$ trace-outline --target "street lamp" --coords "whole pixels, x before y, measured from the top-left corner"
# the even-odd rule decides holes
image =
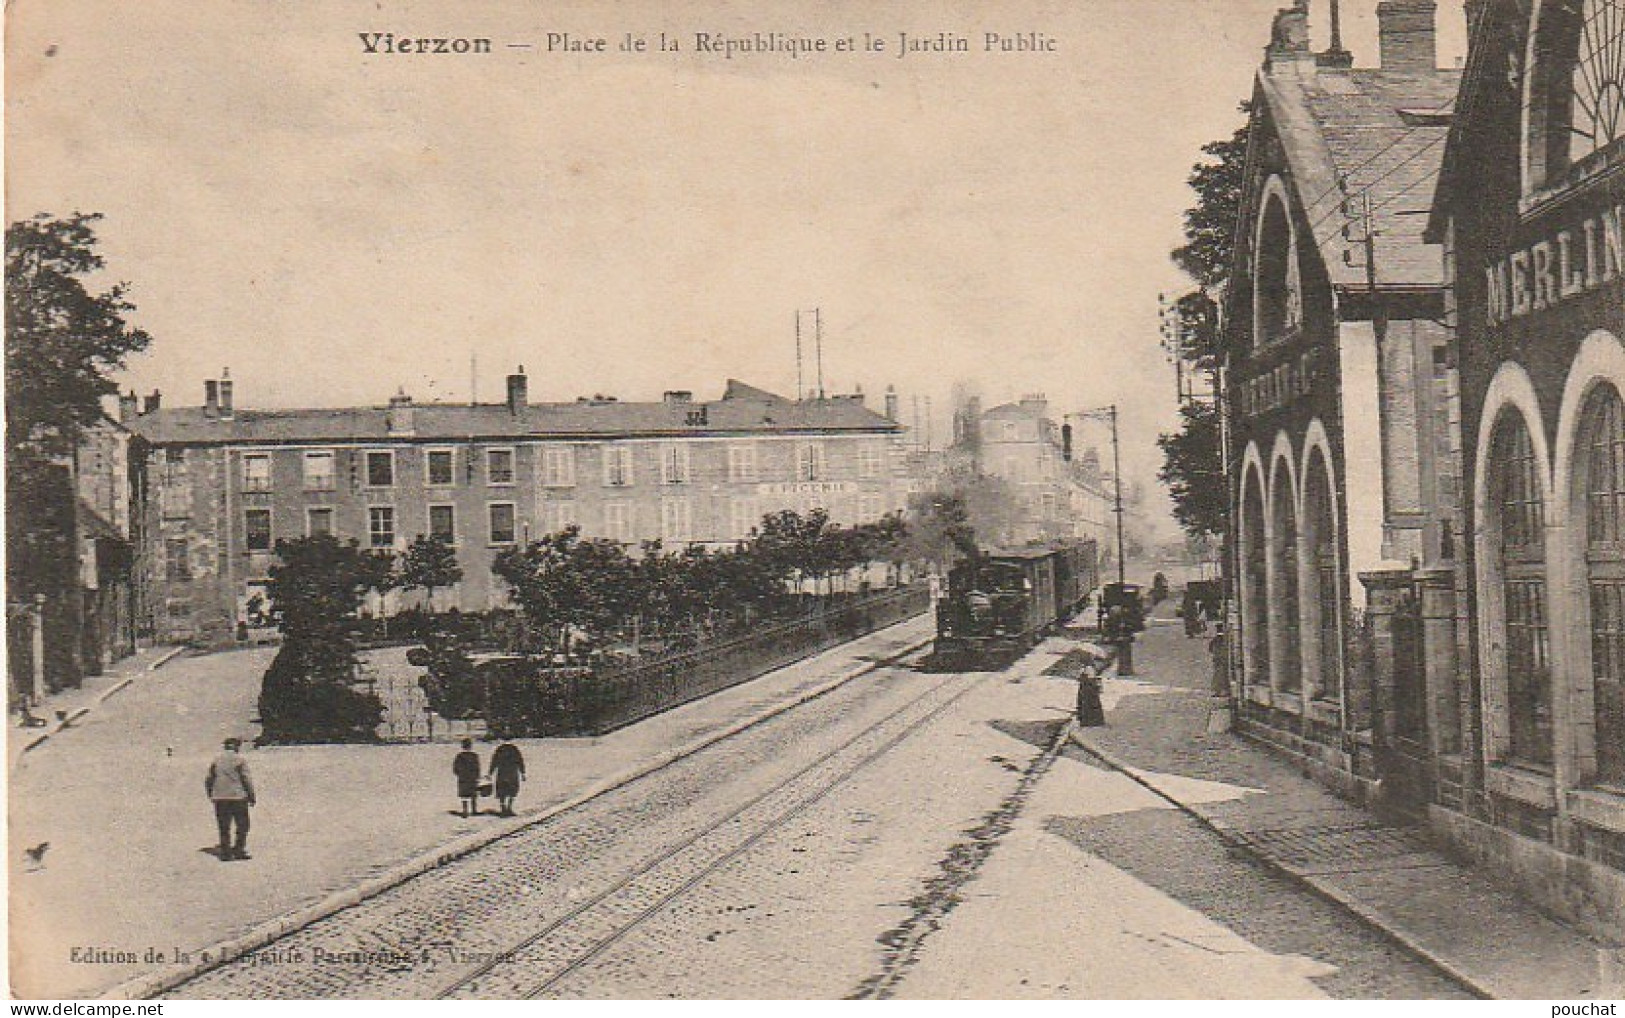
[[[1114,511],[1116,518],[1117,563],[1118,585],[1120,589],[1126,584],[1126,571],[1124,525],[1124,508],[1122,494],[1117,406],[1112,404],[1105,407],[1066,414],[1067,418],[1090,420],[1106,419],[1110,423],[1112,441],[1114,492]],[[1132,648],[1134,640],[1132,628],[1126,627],[1115,639],[1118,645],[1118,673],[1121,677],[1134,675]]]

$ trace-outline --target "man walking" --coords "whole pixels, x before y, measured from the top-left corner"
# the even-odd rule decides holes
[[[247,761],[238,753],[242,741],[234,736],[224,739],[223,750],[210,766],[205,781],[206,792],[214,804],[219,836],[219,858],[224,862],[249,859],[246,843],[250,825],[250,809],[256,802],[255,792]]]

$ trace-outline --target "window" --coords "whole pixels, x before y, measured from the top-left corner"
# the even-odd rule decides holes
[[[551,534],[561,532],[577,522],[574,500],[543,501],[541,508],[541,518],[544,532]]]
[[[741,540],[748,538],[752,530],[759,526],[761,517],[756,500],[751,498],[736,498],[730,503],[730,526],[729,535],[732,539]]]
[[[172,582],[190,581],[191,576],[188,541],[183,538],[170,538],[165,541],[165,556],[166,578]]]
[[[575,450],[570,447],[544,449],[542,455],[542,485],[549,487],[570,487],[575,485]]]
[[[387,506],[373,506],[368,508],[369,528],[369,546],[376,549],[386,549],[395,547],[396,537],[394,508]]]
[[[426,452],[426,463],[427,483],[432,486],[451,486],[454,482],[454,452],[450,449],[431,449]]]
[[[1601,386],[1588,400],[1583,423],[1584,491],[1587,504],[1586,565],[1589,589],[1595,744],[1598,782],[1625,786],[1625,404],[1613,386]]]
[[[633,464],[631,448],[622,446],[606,446],[604,452],[604,485],[613,487],[626,486],[633,484]]]
[[[690,479],[690,450],[686,445],[674,443],[661,446],[661,471],[662,483],[671,484],[687,483]]]
[[[612,502],[604,504],[604,537],[622,543],[632,542],[631,506],[624,502]]]
[[[858,510],[860,518],[859,523],[874,522],[882,517],[881,499],[879,495],[866,495],[860,497],[858,504]]]
[[[1496,426],[1491,447],[1491,489],[1499,532],[1505,618],[1505,659],[1511,759],[1546,767],[1552,764],[1552,700],[1549,627],[1544,569],[1544,511],[1539,475],[1540,466],[1522,416],[1510,410]]]
[[[455,513],[454,506],[449,504],[432,504],[428,508],[429,537],[452,545],[456,544]]]
[[[822,445],[814,443],[804,443],[797,446],[797,454],[796,481],[815,481],[823,479],[825,473],[824,450]]]
[[[486,456],[488,483],[492,485],[510,485],[514,483],[514,451],[510,449],[487,449]]]
[[[303,488],[309,491],[330,491],[335,489],[335,454],[331,451],[310,451],[303,454]]]
[[[514,503],[492,503],[488,505],[489,528],[489,543],[495,545],[512,544],[516,542],[516,518]]]
[[[266,492],[271,490],[271,457],[267,454],[245,454],[242,458],[242,487],[245,492]]]
[[[757,478],[757,467],[756,446],[752,443],[729,444],[727,448],[728,476],[729,480],[737,482],[754,482]]]
[[[692,540],[692,517],[690,500],[683,498],[670,498],[662,500],[662,523],[661,536],[663,541],[669,544],[686,544]]]
[[[306,531],[308,536],[314,536],[320,534],[334,534],[334,510],[329,507],[308,507],[306,511],[307,524]]]
[[[270,551],[272,547],[271,510],[262,508],[245,509],[245,547],[250,552],[263,552]]]
[[[878,443],[869,442],[862,445],[859,450],[858,469],[859,476],[865,478],[875,478],[882,474],[884,459],[884,447]]]
[[[366,453],[366,478],[368,487],[391,487],[394,483],[394,454],[389,451],[371,451]]]
[[[1625,0],[1584,0],[1577,18],[1579,27],[1573,67],[1569,77],[1570,113],[1567,119],[1570,163],[1578,163],[1625,137],[1625,90],[1620,75],[1625,68]]]

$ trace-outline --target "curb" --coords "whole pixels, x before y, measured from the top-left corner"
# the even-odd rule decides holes
[[[56,729],[40,734],[25,744],[19,752],[19,758],[48,741],[52,735],[63,730],[89,714],[93,707],[104,703],[115,695],[132,685],[138,676],[129,676],[97,695],[93,705],[76,709]],[[150,673],[156,671],[189,649],[183,645],[171,649],[145,667],[145,671]]]
[[[909,643],[884,657],[865,662],[827,682],[691,742],[671,752],[595,783],[570,799],[542,811],[454,841],[409,860],[354,887],[333,893],[320,901],[264,923],[242,935],[201,948],[193,953],[210,958],[158,973],[135,977],[102,992],[97,999],[149,999],[298,930],[533,826],[538,825],[835,690],[849,682],[900,659],[931,643],[932,635]]]
[[[1193,807],[1175,798],[1139,774],[1136,769],[1104,750],[1084,740],[1081,730],[1074,724],[1070,732],[1071,740],[1082,749],[1195,820],[1218,837],[1229,847],[1243,852],[1266,868],[1344,910],[1362,923],[1481,999],[1500,999],[1476,978],[1466,973],[1363,904],[1317,878],[1262,852],[1232,829],[1216,822]]]

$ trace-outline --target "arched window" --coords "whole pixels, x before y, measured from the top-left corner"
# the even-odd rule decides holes
[[[1336,529],[1329,472],[1323,452],[1316,448],[1311,454],[1304,480],[1304,524],[1302,536],[1308,558],[1308,574],[1312,588],[1308,591],[1307,602],[1316,633],[1317,688],[1313,691],[1316,698],[1332,701],[1339,700],[1341,683],[1342,600]]]
[[[1551,187],[1563,183],[1565,175],[1582,177],[1619,153],[1625,141],[1625,0],[1544,0],[1536,14],[1529,96],[1529,149],[1527,155],[1531,187]]]
[[[1302,319],[1302,299],[1296,250],[1286,207],[1281,194],[1273,190],[1267,193],[1257,235],[1255,307],[1255,344],[1261,346],[1281,340],[1300,327]]]
[[[1289,472],[1282,466],[1277,472],[1271,490],[1271,547],[1269,584],[1270,624],[1275,633],[1272,656],[1275,660],[1275,687],[1286,692],[1298,692],[1302,686],[1297,522]]]
[[[1249,469],[1244,473],[1241,528],[1241,600],[1244,647],[1245,678],[1249,685],[1265,686],[1269,684],[1270,667],[1266,589],[1265,512],[1260,479],[1257,470]]]
[[[1611,784],[1625,784],[1625,405],[1613,385],[1600,385],[1587,399],[1581,425],[1580,464],[1585,501],[1587,586],[1589,594],[1592,677],[1595,709],[1595,738],[1598,781]]]
[[[1545,574],[1545,514],[1539,475],[1540,465],[1521,414],[1507,409],[1496,424],[1491,445],[1490,495],[1498,534],[1506,629],[1504,645],[1510,755],[1515,761],[1543,766],[1553,763],[1552,695],[1549,628]]]

